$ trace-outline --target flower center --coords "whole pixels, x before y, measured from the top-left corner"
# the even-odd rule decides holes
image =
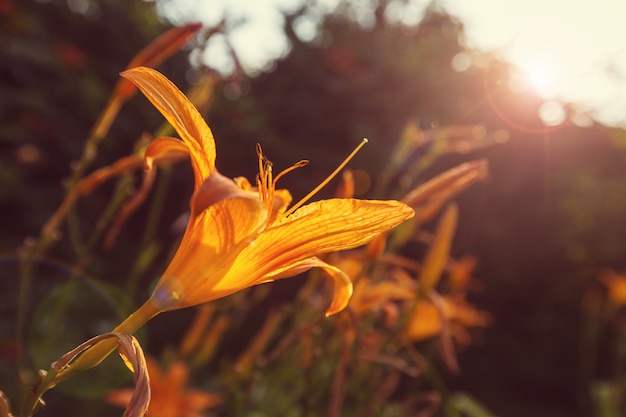
[[[257,142],[256,149],[259,162],[259,173],[256,179],[257,187],[261,198],[265,205],[269,217],[271,214],[273,209],[275,186],[278,180],[287,173],[304,166],[308,164],[309,160],[303,160],[299,161],[290,167],[282,171],[275,177],[273,175],[273,164],[263,154],[261,146]]]
[[[282,171],[273,178],[272,164],[263,154],[260,144],[256,144],[256,150],[259,161],[259,173],[256,179],[257,186],[260,195],[265,205],[268,215],[272,215],[275,187],[277,180],[286,174],[298,168],[300,168],[308,164],[309,160],[301,160],[290,167]],[[310,199],[333,179],[368,141],[365,137],[361,142],[328,177],[304,197],[285,212],[284,217],[288,216],[293,213]]]

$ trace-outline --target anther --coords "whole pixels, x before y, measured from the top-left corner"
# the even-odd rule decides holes
[[[280,172],[273,180],[273,185],[275,185],[278,179],[282,177],[284,175],[296,169],[301,168],[307,165],[310,162],[307,160],[301,160],[296,163],[290,167]]]

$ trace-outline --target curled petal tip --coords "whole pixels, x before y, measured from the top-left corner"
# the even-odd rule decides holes
[[[351,280],[347,274],[335,266],[327,264],[324,262],[315,258],[317,262],[316,266],[321,268],[334,280],[334,293],[332,303],[326,311],[324,316],[328,317],[340,312],[346,308],[351,298],[353,291],[353,285]]]

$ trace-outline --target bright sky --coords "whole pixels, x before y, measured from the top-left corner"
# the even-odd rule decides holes
[[[571,0],[440,0],[448,12],[459,17],[464,23],[469,47],[487,50],[499,50],[502,57],[518,66],[538,92],[546,99],[554,98],[577,104],[580,109],[589,111],[595,119],[606,124],[626,126],[626,0],[597,0],[593,1]]]
[[[558,100],[575,104],[580,111],[605,124],[626,127],[626,0],[439,0],[439,4],[451,14],[460,18],[465,26],[467,47],[496,53],[520,68],[520,72],[514,76],[523,80],[547,100],[546,113],[558,121]],[[272,60],[287,53],[288,46],[281,32],[282,17],[279,10],[294,10],[303,0],[176,0],[166,13],[175,21],[200,20],[209,25],[217,23],[226,12],[230,39],[247,70],[254,72],[268,67]],[[318,6],[306,17],[297,21],[296,32],[304,38],[314,36],[316,23],[324,13],[332,10],[338,0],[318,0]],[[400,0],[389,10],[388,17],[394,20],[417,21],[428,0],[410,0],[405,9]],[[232,64],[224,49],[224,39],[215,38],[211,43],[202,58],[226,72]],[[352,0],[356,7],[355,16],[365,27],[370,20],[373,0]]]

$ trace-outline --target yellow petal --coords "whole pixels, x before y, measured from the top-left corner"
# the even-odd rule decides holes
[[[241,190],[230,180],[214,172],[198,190],[192,199],[192,217],[179,248],[153,293],[152,299],[163,310],[179,308],[198,304],[228,295],[213,289],[231,267],[239,253],[253,242],[266,225],[267,213],[261,200],[256,193]]]
[[[334,293],[332,302],[325,314],[329,316],[341,311],[346,307],[352,295],[353,291],[352,283],[348,275],[337,267],[326,263],[316,257],[313,257],[277,270],[266,276],[265,282],[279,279],[292,277],[315,267],[321,268],[333,279],[334,285]]]
[[[178,88],[164,76],[155,70],[144,67],[138,67],[123,72],[121,75],[133,82],[151,102],[163,115],[174,128],[187,146],[191,157],[197,188],[215,169],[215,145],[212,132],[198,111]]]
[[[261,205],[261,200],[257,193],[252,191],[243,190],[231,179],[220,174],[219,172],[215,171],[198,187],[191,199],[192,218],[214,204],[222,200],[233,198],[248,198],[252,201],[257,202]]]
[[[379,201],[344,199],[333,199],[314,202],[299,209],[291,216],[281,219],[264,231],[251,246],[244,249],[227,275],[217,286],[221,290],[233,292],[233,288],[243,288],[263,282],[278,271],[323,253],[349,249],[363,245],[381,233],[389,230],[413,215],[413,210],[404,204],[396,201]]]
[[[312,258],[317,261],[316,267],[322,268],[326,273],[330,275],[334,282],[334,293],[332,303],[324,315],[329,316],[341,311],[346,307],[351,297],[353,290],[352,283],[348,276],[339,269],[331,265],[327,264],[316,258]]]
[[[329,199],[311,203],[301,208],[290,216],[282,219],[274,224],[264,234],[264,239],[279,242],[275,249],[282,252],[286,251],[299,253],[298,258],[305,259],[317,254],[348,249],[360,246],[370,241],[378,235],[393,228],[407,219],[413,216],[413,210],[401,202],[393,201],[362,200],[352,199]]]

